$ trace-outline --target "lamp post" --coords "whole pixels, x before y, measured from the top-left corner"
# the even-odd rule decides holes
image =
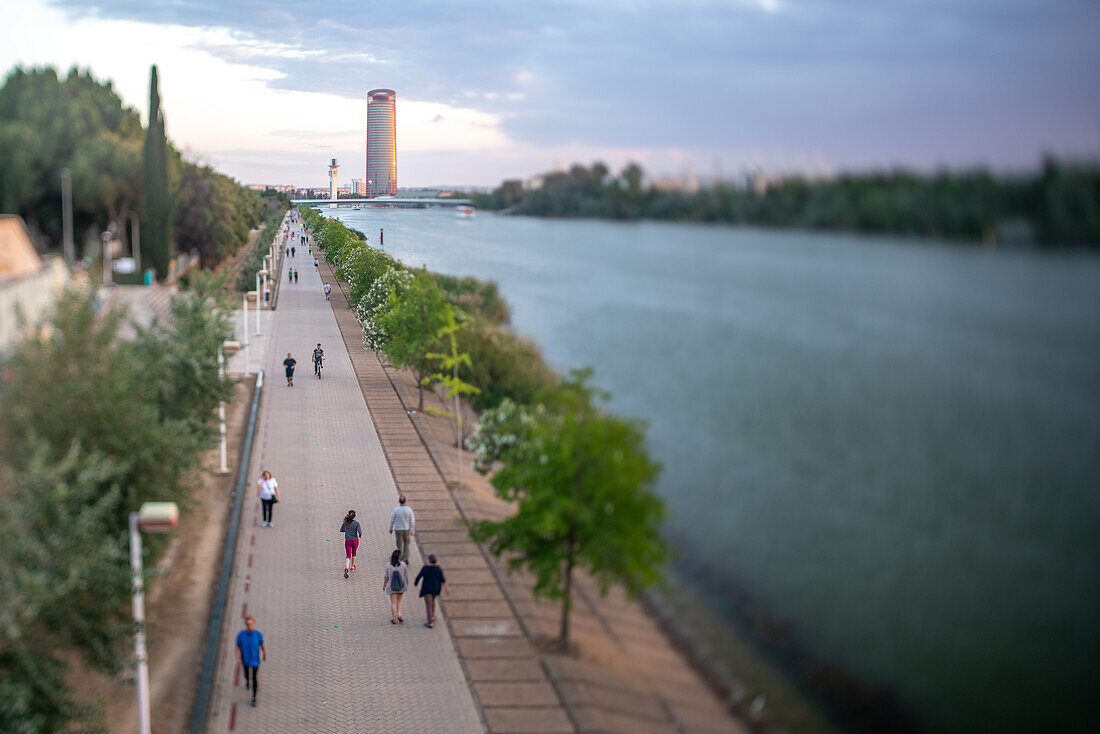
[[[244,351],[244,377],[250,376],[249,356],[248,323],[247,307],[248,301],[248,294],[246,291],[243,295],[242,328],[242,336]]]
[[[175,526],[178,521],[178,509],[176,504],[171,502],[145,502],[137,512],[130,512],[129,523],[132,580],[132,602],[135,627],[135,651],[139,734],[151,733],[148,666],[144,622],[145,618],[143,569],[141,532],[164,532]]]
[[[72,197],[71,170],[63,167],[60,172],[62,188],[63,232],[63,253],[67,262],[71,265],[75,259],[75,250],[73,238]]]
[[[267,272],[266,270],[261,270],[257,272],[256,279],[256,295],[257,299],[256,310],[256,329],[255,333],[257,336],[261,334],[260,325],[261,291],[261,278],[266,278]]]
[[[131,224],[132,238],[132,251],[135,262],[135,269],[137,273],[141,274],[140,239],[140,221],[135,211],[130,211],[129,214]]]
[[[220,466],[218,473],[228,473],[227,460],[227,433],[225,417],[225,401],[219,401],[220,460]],[[220,377],[224,380],[225,376],[225,354],[235,354],[241,347],[240,342],[227,340],[218,346],[217,357]]]

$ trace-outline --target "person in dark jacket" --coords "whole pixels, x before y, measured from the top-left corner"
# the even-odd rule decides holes
[[[420,597],[424,598],[427,618],[425,626],[431,629],[434,625],[435,615],[435,607],[436,599],[442,588],[449,597],[450,591],[445,579],[442,568],[437,564],[437,557],[433,554],[428,555],[428,564],[423,566],[414,580],[414,585],[419,585],[421,580],[425,581],[420,591]]]

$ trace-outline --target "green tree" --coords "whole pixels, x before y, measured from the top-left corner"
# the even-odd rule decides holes
[[[172,206],[169,189],[169,167],[168,150],[164,118],[160,106],[157,66],[153,65],[151,69],[149,119],[144,146],[145,225],[143,245],[160,277],[166,277],[172,254]]]
[[[517,513],[502,521],[480,521],[471,526],[471,535],[496,555],[508,554],[510,569],[527,568],[535,574],[534,594],[562,601],[558,649],[568,650],[573,577],[576,569],[588,570],[604,594],[617,582],[632,594],[660,581],[669,553],[659,530],[665,506],[651,490],[659,467],[646,456],[642,426],[607,415],[593,405],[593,391],[587,384],[589,372],[576,372],[559,388],[547,393],[535,408],[523,408],[509,401],[485,415],[474,441],[482,468],[499,461],[500,468],[490,481],[500,497],[517,503]]]
[[[109,223],[124,237],[125,231],[125,220],[129,211],[141,197],[142,192],[140,172],[140,150],[136,140],[128,140],[111,132],[102,132],[84,142],[77,150],[72,158],[73,192],[74,198],[83,202],[83,206],[101,209],[107,213]]]
[[[423,411],[423,390],[433,370],[434,360],[429,355],[438,350],[438,334],[447,324],[453,308],[440,288],[427,276],[426,272],[422,271],[415,275],[407,290],[400,297],[392,290],[387,311],[380,319],[381,327],[388,336],[385,352],[395,365],[413,371],[418,383],[418,410]]]
[[[33,734],[62,731],[94,731],[92,710],[76,702],[63,684],[67,666],[63,651],[74,648],[89,665],[108,672],[119,670],[118,644],[131,629],[125,617],[117,613],[130,596],[125,540],[116,519],[118,467],[74,443],[59,459],[43,440],[31,437],[22,470],[0,464],[0,624],[0,731]],[[64,526],[65,546],[73,552],[63,552],[55,540],[60,523]]]
[[[440,372],[433,375],[433,379],[445,387],[447,399],[453,399],[454,411],[445,414],[452,418],[458,461],[458,484],[461,485],[461,457],[465,436],[465,425],[462,399],[475,396],[481,390],[459,378],[459,368],[472,368],[472,362],[468,353],[459,351],[456,334],[462,330],[464,325],[456,319],[456,308],[448,308],[446,316],[446,324],[437,332],[437,340],[443,344],[446,351],[429,353],[428,358],[439,362]]]

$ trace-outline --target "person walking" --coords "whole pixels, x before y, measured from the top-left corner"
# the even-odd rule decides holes
[[[293,270],[288,268],[288,281],[293,284]]]
[[[403,595],[408,586],[406,561],[400,560],[400,551],[394,550],[386,567],[384,577],[383,590],[390,597],[391,607],[391,624],[403,623],[402,609],[403,605]]]
[[[344,573],[344,578],[348,579],[350,570],[355,570],[355,559],[359,540],[362,536],[362,531],[360,523],[355,519],[356,515],[355,510],[348,510],[346,515],[340,528],[340,532],[344,533],[345,537],[345,545],[346,557]]]
[[[295,256],[296,248],[297,247],[293,246],[290,249],[290,254],[292,258]]]
[[[297,283],[299,277],[299,273],[298,269],[294,269],[294,282]]]
[[[415,520],[413,512],[406,504],[406,497],[402,494],[399,498],[399,505],[392,511],[389,526],[389,533],[395,535],[396,548],[400,555],[402,561],[407,561],[410,538],[410,534],[415,531]]]
[[[262,633],[255,629],[255,621],[253,615],[249,614],[245,618],[245,629],[240,631],[236,638],[236,654],[238,662],[243,669],[246,689],[251,685],[252,694],[251,699],[251,706],[256,708],[257,702],[258,680],[258,668],[262,659],[266,662],[267,654]]]
[[[331,289],[330,284],[326,282],[324,285],[325,300],[330,300],[330,295]]]
[[[435,610],[436,600],[442,588],[449,597],[450,591],[442,570],[437,564],[437,558],[434,553],[428,555],[428,564],[423,566],[414,580],[414,586],[418,585],[422,579],[424,583],[420,590],[420,597],[424,599],[427,619],[425,626],[433,629],[435,618]]]
[[[293,388],[293,375],[296,364],[296,360],[292,359],[291,353],[288,353],[286,358],[283,362],[285,369],[285,373],[287,380],[287,385]]]
[[[319,260],[316,258],[314,258],[315,270],[319,270]]]
[[[258,482],[259,492],[262,508],[262,525],[265,527],[273,527],[272,517],[274,504],[280,501],[280,497],[277,480],[274,479],[270,471],[264,470]]]

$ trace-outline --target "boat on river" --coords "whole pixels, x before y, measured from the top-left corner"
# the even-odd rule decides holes
[[[465,205],[458,205],[455,210],[458,217],[462,219],[471,219],[476,215],[476,210],[473,206]]]

